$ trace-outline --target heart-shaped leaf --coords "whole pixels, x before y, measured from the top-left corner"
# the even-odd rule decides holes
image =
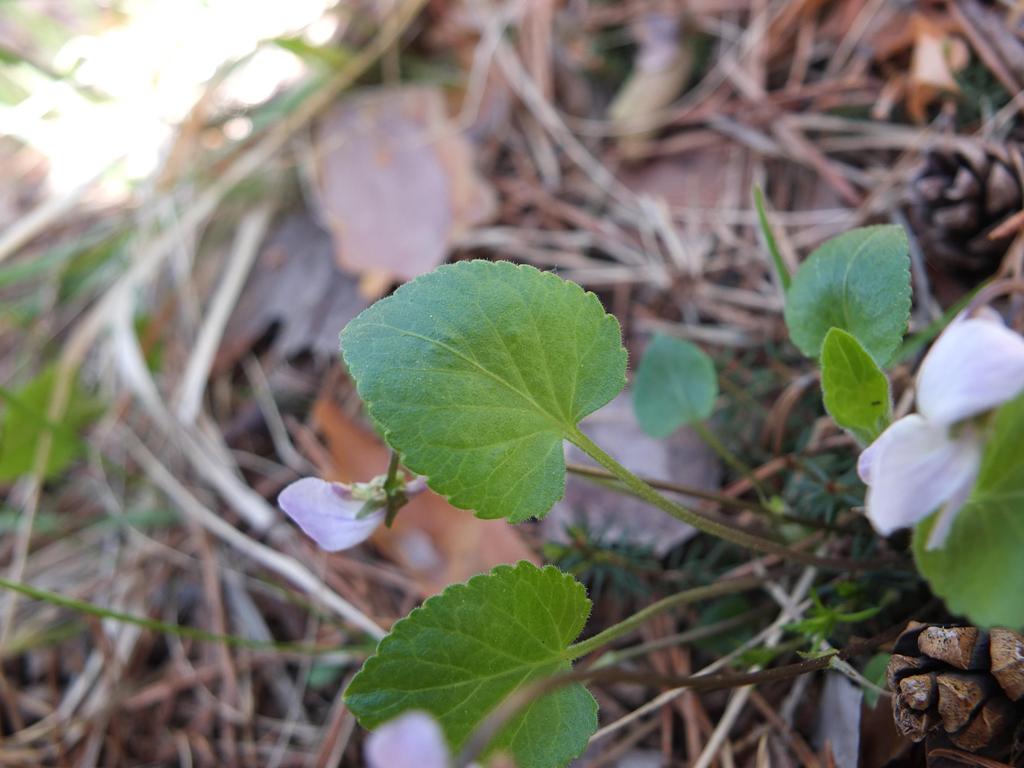
[[[831,327],[839,328],[854,336],[879,365],[887,363],[899,345],[906,329],[910,308],[909,246],[905,233],[895,224],[855,229],[831,239],[811,254],[796,273],[786,297],[785,318],[792,340],[805,355],[815,358],[819,355],[826,335]]]
[[[633,389],[633,403],[638,422],[643,430],[654,437],[667,437],[681,426],[706,419],[711,415],[718,392],[718,384],[713,362],[699,347],[685,340],[658,335],[649,344],[636,374]]]
[[[958,513],[945,544],[938,550],[927,550],[925,545],[938,514],[932,515],[915,528],[913,540],[915,559],[920,571],[929,581],[934,592],[945,599],[950,610],[980,625],[1024,629],[1024,470],[1024,453],[1021,449],[1021,437],[1024,433],[1024,395],[1003,406],[995,414],[992,433],[983,457],[978,479],[968,502]]]
[[[371,729],[409,710],[423,710],[438,719],[453,752],[459,751],[475,728],[509,696],[535,681],[571,669],[569,646],[583,628],[591,607],[583,587],[570,576],[549,566],[542,569],[523,561],[514,567],[501,566],[464,584],[452,586],[398,622],[347,688],[344,700],[363,726]],[[577,682],[536,699],[504,727],[487,749],[509,751],[520,768],[557,768],[581,753],[597,726],[597,704],[587,690]]]
[[[564,491],[565,471],[562,441],[574,434],[578,421],[611,400],[625,385],[626,356],[617,320],[605,312],[597,297],[575,284],[536,269],[507,262],[470,261],[444,266],[401,287],[395,294],[373,305],[348,324],[341,336],[343,356],[373,419],[410,470],[427,476],[430,486],[461,508],[472,509],[483,518],[507,517],[514,522],[546,514]]]
[[[838,328],[831,328],[825,338],[821,353],[821,381],[825,408],[837,424],[851,432],[866,445],[873,442],[889,423],[891,411],[891,397],[888,379],[855,337]]]

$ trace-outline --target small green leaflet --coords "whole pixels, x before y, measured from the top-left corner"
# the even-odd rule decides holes
[[[821,353],[821,380],[825,408],[838,425],[848,430],[864,444],[872,443],[888,424],[891,416],[891,399],[889,382],[886,376],[854,336],[838,328],[831,328],[825,338]]]
[[[45,369],[16,393],[0,388],[0,400],[4,405],[0,438],[0,482],[8,482],[33,470],[38,443],[45,433],[51,434],[50,452],[43,479],[48,479],[57,475],[84,453],[84,444],[78,433],[102,412],[102,406],[77,386],[77,375],[71,384],[72,390],[67,410],[61,423],[52,425],[47,417],[56,379],[56,366]]]
[[[933,514],[914,529],[913,550],[919,570],[929,581],[934,592],[943,598],[953,613],[965,616],[978,625],[1024,629],[1024,475],[1024,453],[1021,449],[1021,437],[1024,433],[1024,394],[1001,407],[996,413],[976,484],[968,503],[959,511],[947,540],[941,549],[929,551],[924,547],[937,516]]]
[[[568,645],[578,636],[588,617],[591,606],[583,587],[570,576],[550,566],[541,569],[525,561],[513,566],[500,566],[463,584],[451,586],[396,623],[345,691],[345,702],[364,727],[372,729],[409,710],[424,710],[437,718],[454,753],[458,752],[477,726],[510,695],[535,681],[572,669]],[[597,705],[590,693],[578,683],[562,687],[534,701],[505,727],[488,747],[488,751],[509,751],[520,768],[559,768],[581,753],[597,726]]]
[[[786,297],[785,318],[793,343],[808,357],[817,358],[827,333],[834,326],[853,335],[879,365],[886,365],[899,345],[907,327],[911,302],[908,241],[902,229],[894,224],[855,229],[831,239],[811,254],[796,273]]]
[[[872,688],[862,684],[863,695],[865,704],[872,709],[876,708],[880,695],[879,688],[884,689],[886,684],[886,671],[891,657],[890,653],[877,653],[865,665],[861,673],[866,680],[874,684],[877,688]]]
[[[777,244],[775,236],[767,217],[763,193],[759,185],[754,185],[753,194],[760,226],[765,243],[771,257],[784,292],[788,292],[791,282],[791,277]]]
[[[430,486],[460,508],[473,509],[482,518],[506,517],[513,523],[546,514],[563,493],[565,478],[563,440],[573,435],[580,420],[611,400],[625,385],[626,356],[617,320],[605,312],[597,297],[577,285],[531,267],[502,262],[470,261],[441,267],[406,284],[353,319],[341,334],[342,354],[372,417],[409,470],[427,476]]]
[[[333,44],[329,45],[315,45],[308,42],[301,36],[286,37],[273,38],[269,42],[299,57],[309,64],[318,65],[325,65],[332,70],[339,70],[351,61],[354,56],[351,49],[339,47]]]
[[[685,340],[659,335],[649,343],[636,374],[632,393],[634,408],[638,422],[643,430],[654,437],[667,437],[681,426],[706,419],[711,415],[718,392],[718,384],[713,362],[699,347]]]

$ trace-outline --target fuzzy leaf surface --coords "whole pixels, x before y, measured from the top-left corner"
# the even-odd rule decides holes
[[[427,477],[429,485],[459,508],[472,509],[482,518],[505,517],[514,522],[545,515],[564,492],[565,477],[563,444],[583,418],[611,400],[625,385],[626,356],[617,320],[606,313],[596,296],[550,273],[505,262],[470,261],[443,266],[404,285],[391,296],[376,303],[348,324],[341,336],[342,354],[372,417],[409,469]]]
[[[889,423],[891,411],[891,399],[889,382],[886,376],[856,338],[839,328],[831,328],[825,338],[821,353],[821,378],[824,404],[828,412],[836,422],[866,444],[873,442]]]
[[[670,436],[680,426],[703,420],[711,415],[718,392],[717,377],[712,360],[699,347],[686,340],[658,335],[649,344],[636,374],[632,393],[635,413],[641,428],[650,435],[661,438]]]
[[[899,345],[907,327],[911,301],[908,240],[902,229],[894,224],[855,229],[829,240],[811,254],[796,273],[786,297],[785,318],[793,343],[808,357],[817,358],[830,327],[839,328],[854,336],[879,365],[886,365]]]
[[[916,563],[936,594],[944,598],[952,613],[966,616],[979,625],[1024,629],[1024,486],[1024,453],[1021,449],[1021,437],[1024,433],[1024,395],[1000,407],[995,415],[992,435],[988,442],[974,490],[966,505],[959,511],[947,540],[941,549],[928,551],[925,546],[932,526],[938,516],[934,514],[920,523],[914,530],[913,547]]]
[[[501,566],[464,584],[453,585],[398,622],[347,688],[344,700],[363,726],[372,729],[409,710],[427,711],[437,719],[453,752],[457,753],[480,722],[513,693],[532,682],[572,668],[566,650],[582,629],[591,609],[583,587],[570,576],[550,566],[541,569],[525,561],[513,566]],[[581,753],[597,726],[597,704],[583,685],[573,683],[535,700],[494,738],[487,751],[509,751],[520,768],[559,768]]]

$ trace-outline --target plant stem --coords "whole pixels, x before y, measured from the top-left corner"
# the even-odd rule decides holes
[[[643,476],[639,478],[645,483],[655,489],[697,498],[728,507],[751,512],[770,519],[774,523],[787,522],[810,528],[839,532],[854,533],[853,529],[787,512],[777,512],[759,503],[705,490],[697,487]],[[568,472],[600,482],[609,481],[601,484],[619,492],[627,492],[634,495],[632,491],[622,488],[622,483],[606,469],[567,461],[566,468]]]
[[[386,487],[394,484],[396,478],[400,460],[398,452],[391,449],[388,469],[386,475]]]
[[[256,640],[240,636],[213,633],[198,628],[175,624],[110,609],[26,584],[0,577],[0,588],[60,607],[103,619],[108,619],[137,626],[158,633],[178,636],[197,641],[223,644],[227,646],[311,655],[337,653],[339,648],[332,646],[318,646],[294,643],[280,643]]]
[[[663,688],[687,688],[694,691],[719,690],[791,679],[830,667],[834,658],[842,658],[844,652],[840,651],[785,666],[752,672],[681,676],[659,674],[615,667],[575,670],[539,680],[516,691],[506,699],[478,725],[465,744],[455,763],[458,767],[467,766],[481,754],[503,727],[535,700],[557,689],[576,683],[632,683]]]
[[[713,502],[722,506],[726,506],[761,514],[767,514],[774,515],[775,513],[756,502],[741,499],[692,486],[671,481],[664,481],[642,476],[642,480],[653,488]],[[566,468],[570,473],[598,480],[612,480],[606,485],[621,490],[621,481],[613,474],[605,469],[577,463],[567,462]]]
[[[386,508],[385,525],[390,528],[397,514],[407,501],[405,493],[404,477],[402,482],[398,482],[399,456],[398,452],[392,449],[390,455],[389,465],[383,487],[386,495]]]
[[[711,585],[686,590],[657,601],[620,622],[587,639],[569,646],[565,652],[565,657],[570,660],[582,657],[637,629],[651,618],[675,607],[698,601],[732,594],[757,588],[764,584],[764,577],[744,577],[721,581]]]
[[[708,518],[665,497],[620,464],[596,444],[577,427],[567,438],[621,481],[640,498],[681,521],[697,529],[743,547],[813,566],[830,570],[847,570],[860,571],[883,567],[882,563],[853,560],[845,558],[824,558],[809,554]]]
[[[743,673],[700,674],[685,676],[664,675],[617,667],[577,669],[538,680],[517,690],[508,697],[479,724],[467,740],[456,761],[457,767],[467,766],[488,746],[503,727],[534,700],[559,688],[575,683],[608,683],[623,682],[643,684],[661,688],[687,688],[694,691],[718,690],[791,679],[809,673],[835,666],[837,661],[844,661],[873,650],[885,643],[894,640],[906,624],[902,623],[872,638],[854,641],[843,649],[785,666]]]
[[[604,653],[589,668],[593,670],[609,666],[656,651],[712,638],[755,621],[778,610],[771,605],[765,605],[735,616],[710,624],[696,626],[682,632],[655,640],[627,647],[620,650],[611,650]]]
[[[791,679],[811,672],[829,668],[833,663],[833,658],[839,655],[837,651],[832,651],[824,655],[785,666],[744,673],[725,673],[713,675],[696,675],[678,676],[611,667],[595,670],[575,670],[564,675],[566,682],[584,681],[594,683],[630,683],[671,688],[685,687],[695,691],[719,690]]]
[[[771,256],[779,278],[784,294],[788,291],[791,283],[791,276],[779,250],[773,230],[768,220],[763,193],[759,185],[755,184],[753,188],[753,196],[762,233],[765,240],[765,244]]]
[[[721,442],[713,432],[702,422],[697,421],[690,425],[699,436],[724,462],[749,481],[754,489],[762,505],[767,503],[767,495],[761,482],[752,469],[741,460]]]

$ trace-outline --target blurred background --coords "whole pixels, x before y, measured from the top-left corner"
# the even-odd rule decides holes
[[[287,0],[0,0],[0,661],[0,766],[358,766],[363,736],[338,695],[383,630],[425,597],[501,562],[554,562],[585,580],[596,603],[595,628],[685,584],[705,581],[745,556],[577,479],[548,519],[514,528],[454,509],[438,496],[422,495],[365,546],[332,556],[319,551],[274,506],[278,491],[301,475],[364,481],[387,468],[388,453],[365,419],[337,355],[337,334],[349,319],[396,286],[454,258],[509,259],[552,270],[595,291],[620,322],[634,360],[654,331],[690,339],[714,356],[724,394],[714,420],[719,437],[785,504],[828,523],[860,501],[850,440],[823,415],[812,368],[786,342],[780,288],[761,238],[751,190],[760,185],[782,257],[792,268],[822,241],[853,226],[891,221],[910,234],[915,291],[912,330],[925,329],[984,279],[1022,276],[1023,3],[1000,1],[761,0]],[[684,765],[706,755],[724,768],[737,764],[882,765],[907,750],[855,692],[809,696],[792,683],[731,711],[725,738],[710,738],[726,704],[725,694],[683,698],[648,719],[626,716],[654,693],[613,686],[599,692],[603,724],[618,722],[580,765]],[[686,429],[664,442],[643,436],[626,401],[616,401],[589,425],[634,472],[737,498],[751,485]],[[770,608],[751,597],[686,615],[692,625],[735,620],[702,645],[649,654],[652,668],[684,673],[720,656],[773,618]],[[826,603],[834,611],[928,600],[919,585],[877,579]],[[871,728],[873,757],[859,747],[860,728]],[[680,628],[654,622],[647,640]]]

